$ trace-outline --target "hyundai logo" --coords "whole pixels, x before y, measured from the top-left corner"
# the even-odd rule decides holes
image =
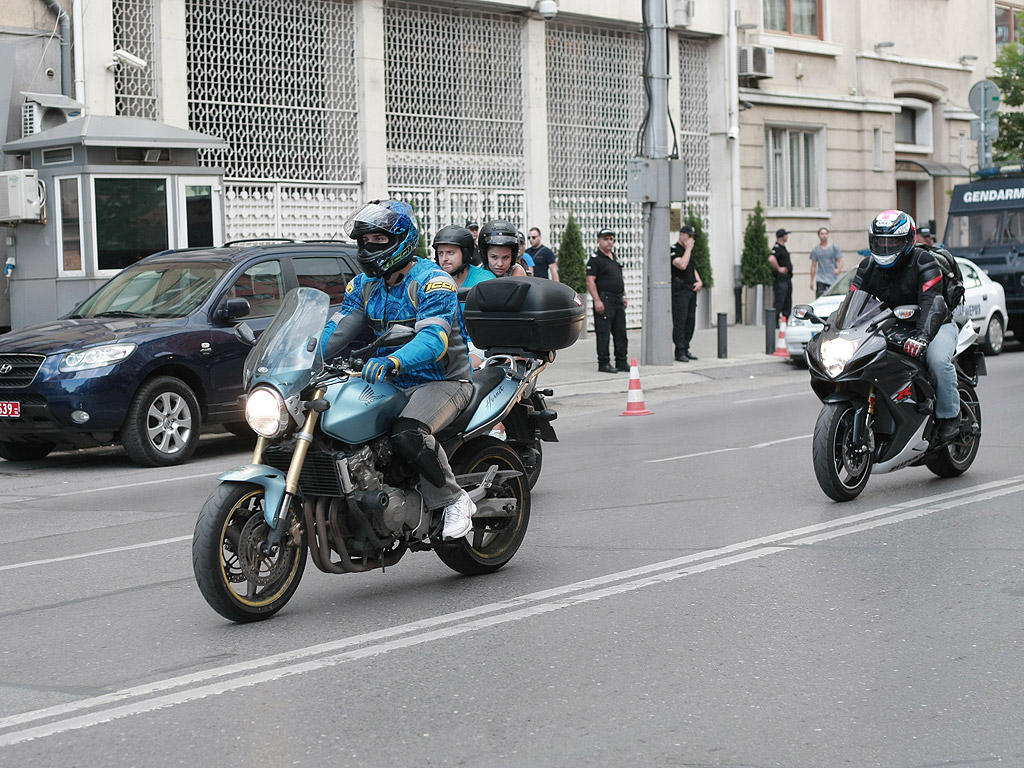
[[[0,364],[0,375],[5,375],[9,373],[13,370],[13,365],[6,363],[2,363],[4,364]]]

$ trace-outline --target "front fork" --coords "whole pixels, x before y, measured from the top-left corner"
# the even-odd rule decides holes
[[[321,409],[317,407],[317,401],[322,400],[327,392],[323,389],[317,389],[313,394],[302,426],[294,436],[296,441],[294,450],[285,479],[285,492],[274,509],[265,509],[265,520],[271,529],[270,533],[262,546],[265,554],[269,554],[272,549],[278,545],[286,532],[287,526],[278,524],[285,518],[293,500],[298,493],[298,481],[313,438],[314,431]],[[253,456],[253,464],[258,465],[262,463],[263,454],[270,441],[263,437],[258,437]]]
[[[861,454],[869,450],[870,444],[869,436],[871,423],[875,412],[875,387],[872,383],[869,390],[867,404],[855,410],[851,434],[851,447],[854,453]]]

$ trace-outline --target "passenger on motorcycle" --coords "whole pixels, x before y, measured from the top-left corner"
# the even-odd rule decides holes
[[[405,325],[417,331],[413,339],[398,348],[381,348],[364,365],[361,376],[374,384],[393,372],[395,385],[410,391],[408,402],[391,429],[391,441],[398,455],[417,468],[421,476],[420,489],[428,508],[445,507],[443,537],[456,540],[471,531],[475,504],[457,483],[444,451],[432,435],[449,424],[467,406],[472,394],[472,375],[466,342],[466,335],[454,280],[435,263],[415,256],[419,233],[411,207],[397,200],[370,201],[345,224],[346,233],[358,243],[357,256],[363,271],[349,282],[341,309],[330,318],[320,340],[325,352],[330,338],[332,350],[343,348],[367,325],[378,337],[393,325]]]
[[[942,273],[932,254],[927,250],[915,246],[916,226],[912,217],[898,209],[879,213],[872,222],[869,232],[869,249],[872,256],[861,262],[850,290],[864,290],[890,306],[917,304],[920,308],[915,329],[905,338],[903,351],[914,359],[924,355],[931,382],[936,392],[935,416],[938,422],[938,441],[947,442],[958,434],[960,407],[956,373],[952,361],[959,331],[952,319],[952,308],[947,306],[942,289]]]
[[[479,251],[485,267],[498,277],[513,276],[527,276],[526,271],[522,265],[518,263],[519,243],[516,228],[506,221],[500,220],[495,220],[485,224],[481,229],[478,237]]]
[[[492,272],[477,265],[475,255],[475,241],[471,232],[466,228],[455,225],[448,225],[437,232],[432,243],[438,265],[451,276],[459,288],[469,288],[481,282],[496,277]]]
[[[443,270],[451,276],[459,288],[469,288],[481,282],[496,278],[492,272],[475,264],[475,241],[472,234],[468,229],[455,225],[449,225],[438,231],[433,240],[432,246],[435,252],[436,260]],[[482,363],[483,351],[474,346],[467,335],[466,339],[473,369],[477,369]]]

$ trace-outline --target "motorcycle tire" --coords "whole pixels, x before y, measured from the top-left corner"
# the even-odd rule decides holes
[[[239,624],[267,619],[284,607],[296,590],[303,574],[306,560],[306,533],[300,522],[301,540],[297,543],[290,541],[288,532],[275,553],[264,557],[258,546],[266,540],[269,528],[263,520],[264,488],[251,483],[223,482],[213,492],[204,505],[195,528],[192,550],[194,575],[202,595],[213,609],[222,616]],[[296,513],[293,507],[288,524]],[[242,547],[243,537],[248,546]]]
[[[812,448],[813,464],[816,478],[821,488],[829,497],[838,502],[851,501],[862,492],[869,479],[873,462],[870,450],[860,455],[852,453],[851,441],[855,408],[851,403],[826,403],[820,413],[814,429]]]
[[[961,383],[958,388],[960,404],[961,434],[950,443],[942,447],[937,454],[926,460],[925,466],[939,477],[955,477],[964,473],[972,464],[980,447],[981,409],[975,390],[969,385]],[[964,435],[964,429],[970,431],[969,435]],[[978,432],[973,429],[976,423]]]
[[[497,465],[499,471],[512,470],[520,474],[488,489],[488,497],[515,497],[518,502],[518,513],[509,518],[491,518],[475,521],[473,530],[464,538],[438,544],[434,550],[443,563],[457,572],[466,575],[480,575],[495,572],[509,562],[523,542],[529,522],[531,494],[527,473],[517,452],[504,442],[493,437],[480,437],[461,447],[454,457],[452,469],[456,475],[486,471],[491,465]]]

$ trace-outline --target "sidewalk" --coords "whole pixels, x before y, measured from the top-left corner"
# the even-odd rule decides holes
[[[683,363],[674,361],[667,365],[645,366],[642,359],[641,329],[629,330],[629,363],[635,357],[640,366],[643,387],[645,391],[731,377],[750,376],[752,365],[767,375],[772,372],[769,366],[776,366],[779,373],[793,370],[788,358],[766,354],[765,328],[761,326],[729,325],[727,339],[727,359],[718,359],[717,327],[696,331],[691,343],[691,351],[699,360]],[[559,397],[588,394],[625,392],[628,387],[629,373],[608,374],[597,372],[596,337],[589,332],[570,348],[558,351],[555,360],[542,375],[542,386],[554,388]]]

